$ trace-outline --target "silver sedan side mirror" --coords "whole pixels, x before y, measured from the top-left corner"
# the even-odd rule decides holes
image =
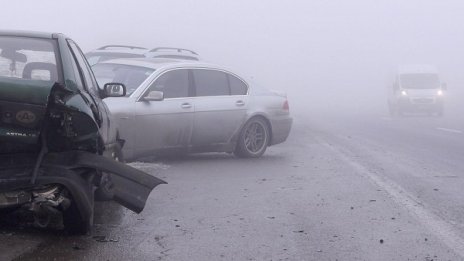
[[[144,98],[144,100],[149,101],[160,101],[164,100],[164,93],[161,91],[150,91]]]
[[[126,88],[124,84],[120,83],[106,83],[104,86],[104,93],[105,97],[124,97],[126,94]]]

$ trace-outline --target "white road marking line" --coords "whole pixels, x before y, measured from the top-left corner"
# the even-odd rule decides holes
[[[463,133],[463,131],[454,129],[444,128],[438,127],[435,129],[439,130],[452,133],[461,134]]]
[[[464,239],[460,237],[453,225],[431,211],[427,210],[423,203],[414,196],[405,190],[399,185],[385,177],[378,175],[359,163],[352,160],[346,153],[321,139],[319,139],[320,143],[336,154],[344,161],[350,165],[361,175],[371,180],[373,183],[381,188],[390,195],[391,199],[398,204],[414,215],[416,219],[426,227],[432,233],[453,251],[464,259]]]

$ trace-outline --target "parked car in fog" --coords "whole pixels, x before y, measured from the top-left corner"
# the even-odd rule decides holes
[[[148,52],[145,55],[150,58],[166,58],[177,59],[186,60],[199,61],[200,59],[199,54],[194,51],[186,49],[181,48],[167,47],[158,47],[153,49],[152,49]]]
[[[250,84],[241,77],[226,69],[210,64],[169,59],[117,59],[96,64],[93,69],[100,86],[113,82],[122,82],[127,88],[126,100],[106,98],[105,101],[117,119],[120,127],[121,138],[125,140],[124,155],[126,159],[132,159],[166,153],[229,152],[241,157],[260,157],[268,146],[284,142],[288,137],[292,123],[286,96],[269,91]]]
[[[121,58],[141,58],[145,57],[145,53],[150,51],[146,48],[134,46],[122,45],[107,45],[86,53],[85,55],[88,61],[91,66],[99,62],[112,59]]]
[[[442,116],[444,112],[444,93],[446,89],[446,84],[442,83],[437,70],[434,66],[428,65],[407,65],[399,67],[392,87],[388,88],[388,103],[389,111],[392,116],[398,115],[402,115],[405,113],[418,113],[437,114],[438,116]]]

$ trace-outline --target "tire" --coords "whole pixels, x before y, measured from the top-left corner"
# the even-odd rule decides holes
[[[94,216],[93,211],[95,203],[94,199],[94,195],[92,195],[91,200],[92,208],[92,212],[88,220],[83,219],[78,207],[73,198],[71,198],[71,204],[68,209],[63,212],[63,223],[65,231],[70,235],[84,235],[89,234],[92,228],[93,224],[93,220]]]
[[[69,235],[84,235],[88,234],[91,230],[93,224],[93,220],[83,220],[77,208],[76,204],[73,201],[70,207],[70,208],[66,210],[63,214],[63,222],[65,230]]]
[[[258,117],[254,117],[247,122],[242,129],[239,136],[236,148],[234,154],[239,157],[248,158],[257,158],[263,155],[266,150],[270,140],[270,132],[268,124],[263,118]]]

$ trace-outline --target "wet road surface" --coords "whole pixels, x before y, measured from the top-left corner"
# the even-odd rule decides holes
[[[92,236],[68,236],[36,230],[5,227],[0,230],[0,260],[464,260],[464,191],[464,163],[462,149],[464,145],[464,123],[457,114],[442,118],[417,116],[392,118],[382,112],[363,113],[327,114],[323,119],[315,115],[295,113],[295,123],[291,136],[286,143],[273,147],[261,159],[238,159],[226,154],[209,154],[189,156],[181,159],[163,159],[150,162],[138,162],[133,165],[166,180],[170,184],[160,186],[153,191],[144,211],[139,215],[109,203],[98,204],[96,222]]]

